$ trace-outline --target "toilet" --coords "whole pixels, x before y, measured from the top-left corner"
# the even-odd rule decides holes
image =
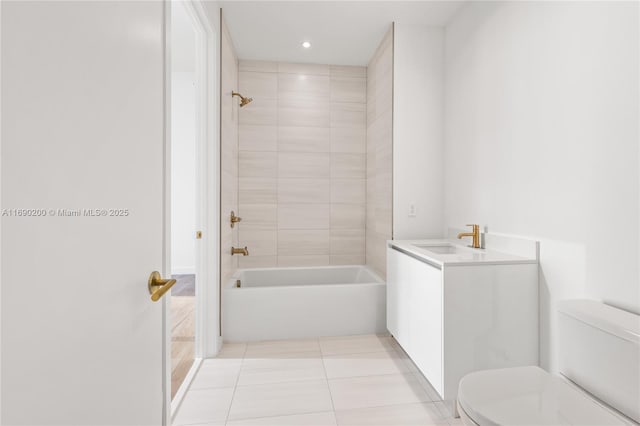
[[[637,425],[640,420],[640,316],[592,300],[568,300],[558,303],[558,364],[560,375],[553,375],[536,366],[531,366],[479,371],[467,374],[460,380],[457,401],[457,408],[463,423],[470,426],[507,425]]]

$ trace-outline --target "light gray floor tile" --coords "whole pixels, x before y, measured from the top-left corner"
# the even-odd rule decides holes
[[[284,354],[272,355],[260,358],[245,358],[242,367],[238,381],[238,386],[273,383],[312,380],[321,380],[326,378],[323,362],[319,352],[303,352],[294,354]]]
[[[246,343],[225,343],[219,353],[215,358],[238,359],[242,359],[245,353],[247,345]]]
[[[326,380],[315,380],[317,381],[294,382],[249,386],[238,386],[236,390],[230,412],[229,420],[274,416],[330,411],[333,409]]]
[[[415,403],[413,404],[406,404],[341,411],[336,411],[336,418],[339,426],[412,426],[443,425],[448,424],[446,419],[432,403]]]
[[[202,364],[196,376],[190,386],[190,390],[204,389],[209,388],[214,388],[235,387],[243,360],[237,359],[213,358],[215,359],[205,359]]]
[[[357,336],[331,337],[318,339],[323,356],[343,354],[351,354],[364,353],[395,350],[395,343],[390,336],[366,335],[361,335]]]
[[[336,426],[335,417],[333,412],[323,412],[321,413],[317,413],[283,416],[267,417],[252,419],[247,419],[227,422],[227,426]]]
[[[193,390],[189,390],[183,400],[173,424],[176,426],[225,422],[235,388],[229,388],[224,388]]]
[[[397,374],[410,371],[405,361],[400,355],[393,351],[383,351],[379,352],[365,353],[325,356],[324,363],[328,378],[352,377],[378,375]]]
[[[431,384],[422,374],[416,367],[415,370],[412,371],[414,375],[431,400],[433,401],[437,401],[441,400],[441,398]],[[409,361],[413,366],[413,364],[409,359]]]
[[[273,341],[253,342],[247,343],[247,348],[244,356],[248,358],[254,357],[253,358],[267,355],[280,354],[286,354],[302,352],[317,352],[320,348],[317,339],[307,339],[303,340],[285,340]]]
[[[430,401],[429,397],[422,388],[413,374],[396,374],[390,375],[335,379],[328,380],[335,411],[380,406]]]

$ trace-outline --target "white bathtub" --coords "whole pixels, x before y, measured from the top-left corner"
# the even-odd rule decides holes
[[[222,326],[224,342],[303,338],[378,333],[386,332],[386,293],[385,282],[365,266],[334,266],[330,267],[240,269],[223,289]],[[241,287],[236,287],[236,280],[240,280]]]

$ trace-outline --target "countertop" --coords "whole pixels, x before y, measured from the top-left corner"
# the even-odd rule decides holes
[[[392,240],[388,241],[388,246],[393,247],[406,254],[417,259],[441,268],[445,266],[471,266],[485,264],[509,264],[538,263],[536,258],[524,257],[489,249],[475,249],[466,245],[465,241],[454,239],[429,239],[427,240]],[[417,247],[420,246],[445,246],[446,244],[455,248],[455,253],[435,253],[428,250],[428,247]]]

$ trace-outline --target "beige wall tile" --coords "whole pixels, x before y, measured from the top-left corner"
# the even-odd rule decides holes
[[[374,233],[368,232],[366,240],[366,255],[367,265],[370,267],[384,278],[386,277],[386,241],[389,239]]]
[[[331,127],[358,127],[366,125],[366,105],[359,103],[342,103],[332,102],[330,107],[331,109],[330,123]]]
[[[277,82],[278,88],[277,92],[279,100],[288,99],[311,99],[321,101],[328,101],[330,96],[330,80],[329,76],[293,74],[285,74],[279,73]]]
[[[330,175],[330,153],[312,153],[280,152],[278,155],[278,177],[283,178],[328,178]]]
[[[386,208],[375,208],[375,232],[380,235],[386,237],[386,239],[391,239],[392,229],[392,207]]]
[[[320,101],[305,99],[283,99],[278,102],[277,118],[280,126],[295,127],[303,126],[322,127],[329,127],[330,119],[330,114],[329,103],[325,101]]]
[[[223,203],[225,203],[233,205],[237,204],[238,199],[237,196],[237,169],[235,173],[231,173],[223,169],[221,176],[222,184],[222,188],[221,195]]]
[[[277,151],[278,130],[278,126],[239,125],[239,150],[244,151]]]
[[[364,179],[366,176],[366,158],[365,154],[334,153],[331,153],[331,178],[359,178]]]
[[[277,255],[277,230],[268,230],[244,228],[239,230],[239,239],[238,243],[240,247],[248,247],[249,255],[258,256],[262,256]],[[222,250],[226,249],[224,246]]]
[[[222,175],[221,180],[221,208],[227,213],[233,210],[237,210],[238,203],[238,104],[231,96],[231,92],[238,87],[238,75],[237,60],[226,24],[224,22],[221,29],[221,91],[224,95],[222,99],[220,112],[221,142],[222,149],[221,158]],[[237,258],[232,257],[228,252],[221,254],[221,278],[226,281],[235,271],[237,267]],[[222,245],[230,247],[238,242],[238,229],[223,228],[220,236]]]
[[[287,203],[291,204],[302,203],[331,203],[331,188],[329,179],[289,179],[278,179],[278,203]]]
[[[277,62],[262,61],[246,60],[240,60],[238,65],[239,67],[239,71],[244,71],[267,72],[272,72],[274,73],[278,71],[278,66]]]
[[[241,71],[239,74],[239,91],[243,96],[255,99],[262,98],[277,98],[278,92],[278,75],[274,73],[262,72],[245,72]],[[248,106],[242,107],[247,108]]]
[[[272,204],[277,203],[277,193],[278,183],[276,178],[245,178],[241,177],[238,179],[239,189],[239,194],[238,199],[241,204]]]
[[[306,255],[302,256],[278,256],[278,267],[295,267],[318,266],[325,266],[330,264],[330,256],[326,255]]]
[[[329,75],[329,65],[319,64],[295,63],[289,63],[280,62],[278,65],[278,73],[293,73],[297,74],[318,75]]]
[[[365,231],[361,229],[350,230],[332,229],[330,235],[330,241],[331,247],[329,252],[333,255],[363,255],[365,252]]]
[[[359,126],[357,127],[353,127],[331,128],[331,152],[352,153],[366,153],[366,144],[367,132],[365,126]]]
[[[278,256],[318,255],[329,255],[329,230],[278,230]]]
[[[360,67],[280,63],[260,61],[239,61],[237,73],[225,73],[229,91],[238,89],[245,96],[253,97],[255,101],[240,109],[237,100],[222,98],[229,112],[222,124],[227,137],[222,156],[226,179],[237,179],[237,187],[226,190],[223,211],[234,209],[243,219],[241,225],[229,233],[228,240],[239,246],[247,245],[251,254],[247,257],[227,256],[229,265],[238,264],[242,267],[303,266],[364,263],[364,245],[361,253],[330,253],[331,231],[359,231],[364,236],[368,221],[366,216],[367,176],[371,195],[382,184],[376,181],[377,161],[383,161],[384,152],[374,155],[385,135],[372,138],[371,153],[368,158],[367,121],[367,95],[379,93],[381,89],[374,85],[367,86],[368,68]],[[371,206],[372,217],[378,210],[382,219],[387,205]],[[348,241],[348,235],[339,233],[333,236],[336,243],[342,238]],[[382,120],[375,120],[373,130],[383,127]],[[375,162],[368,169],[369,157]],[[370,222],[373,230],[376,226],[376,220]]]
[[[278,113],[277,106],[277,101],[275,98],[271,99],[267,98],[255,98],[251,103],[240,109],[239,114],[239,121],[240,125],[272,125],[276,122]]]
[[[277,256],[255,256],[252,255],[248,256],[242,256],[238,258],[238,266],[241,268],[266,268],[273,267],[277,266]]]
[[[366,263],[364,254],[360,255],[330,255],[330,265],[363,265]]]
[[[260,152],[242,151],[239,155],[239,177],[277,177],[277,163],[278,165],[277,153],[273,152]]]
[[[261,229],[276,229],[278,217],[277,211],[278,207],[276,204],[240,204],[237,213],[242,219],[241,223],[239,224],[242,228]]]
[[[366,78],[350,77],[335,77],[331,76],[331,93],[330,97],[332,102],[347,102],[366,103],[367,98],[366,95]]]
[[[334,203],[363,204],[366,202],[366,188],[365,179],[331,179],[331,202]]]
[[[392,75],[392,56],[393,34],[389,31],[375,53],[367,69],[367,130],[366,134],[367,164],[366,253],[366,264],[385,278],[386,276],[386,240],[392,237],[392,99],[393,88]]]
[[[334,65],[330,65],[330,74],[333,78],[334,76],[351,77],[358,77],[367,78],[367,67],[359,66],[350,66]]]
[[[330,221],[330,229],[365,229],[365,216],[366,208],[364,204],[331,204]]]
[[[330,129],[326,127],[285,127],[283,126],[278,128],[277,145],[278,152],[329,152],[330,146]]]
[[[330,204],[278,204],[278,229],[291,229],[295,230],[312,229],[330,229]]]

